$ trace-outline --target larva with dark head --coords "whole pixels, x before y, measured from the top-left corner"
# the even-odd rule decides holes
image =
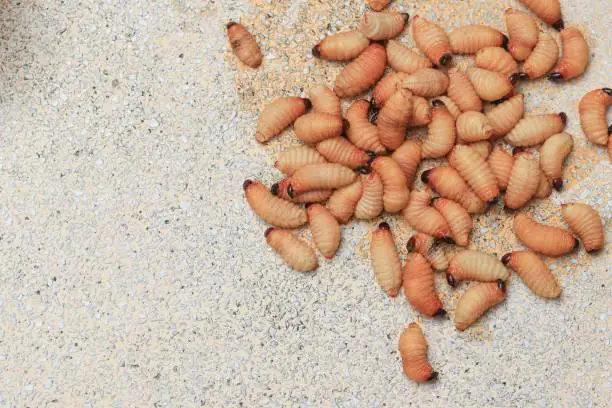
[[[448,284],[455,287],[458,282],[466,280],[470,281],[491,282],[499,280],[505,280],[509,277],[510,273],[506,267],[493,255],[476,250],[465,250],[456,254],[450,261],[446,276]]]
[[[315,112],[328,114],[336,116],[342,116],[342,112],[340,104],[340,100],[336,94],[326,86],[320,85],[311,89],[310,94],[310,99],[313,109]]]
[[[469,147],[465,145],[456,145],[448,156],[449,164],[458,171],[461,176],[478,196],[481,200],[491,203],[496,201],[500,193],[497,180],[491,171],[486,161]]]
[[[506,284],[502,279],[496,282],[484,283],[478,283],[473,285],[468,288],[459,301],[455,313],[455,326],[457,330],[464,331],[482,316],[485,312],[503,301],[506,296]]]
[[[344,122],[341,117],[324,113],[312,112],[302,116],[295,121],[294,128],[295,136],[299,139],[308,144],[315,144],[327,139],[338,137],[343,133],[344,129],[348,126],[348,122]]]
[[[579,110],[581,126],[583,131],[589,140],[593,143],[605,146],[608,141],[610,130],[607,123],[606,117],[607,109],[612,103],[612,88],[595,89],[587,93],[581,100],[579,104]]]
[[[419,252],[412,252],[407,256],[402,278],[402,285],[405,297],[414,308],[421,313],[429,317],[438,316],[442,316],[446,314],[441,301],[436,291],[434,273],[428,261]]]
[[[386,66],[386,52],[384,47],[376,42],[368,46],[357,58],[346,66],[338,75],[335,82],[334,91],[339,97],[343,98],[356,96],[364,92],[376,84],[377,81],[383,76]]]
[[[402,360],[403,370],[406,376],[413,381],[422,383],[435,380],[438,376],[438,373],[434,371],[428,360],[427,352],[428,346],[422,330],[417,323],[413,322],[403,331],[399,339],[399,350]]]
[[[432,63],[438,66],[446,66],[452,61],[452,54],[449,37],[443,29],[436,24],[431,22],[417,15],[412,19],[412,36],[417,46],[429,59]]]
[[[296,237],[291,231],[270,227],[265,232],[266,241],[271,248],[280,255],[280,256],[290,267],[299,272],[309,272],[318,268],[318,261],[315,253],[311,247],[304,241]]]
[[[514,155],[514,161],[510,175],[506,192],[504,197],[504,201],[506,208],[514,209],[518,209],[522,207],[534,197],[540,183],[539,159],[528,151],[520,151]]]
[[[432,199],[432,191],[428,186],[420,190],[412,191],[408,204],[405,208],[403,214],[404,218],[415,230],[433,236],[446,242],[453,243],[452,234],[449,226],[444,217],[434,208],[429,205]]]
[[[232,49],[235,54],[241,62],[253,68],[257,68],[261,65],[263,58],[260,48],[255,37],[241,24],[233,22],[227,23],[227,32]]]
[[[462,112],[473,111],[482,111],[483,107],[482,102],[479,96],[467,75],[456,68],[453,68],[448,71],[449,83],[447,91],[448,96],[459,108]]]
[[[509,76],[518,72],[518,65],[511,54],[501,47],[485,47],[477,52],[474,58],[475,64],[477,67],[498,72],[505,76]]]
[[[514,146],[525,147],[538,145],[554,135],[563,131],[567,122],[567,115],[563,112],[555,114],[528,115],[521,119],[511,131],[505,136],[504,140]]]
[[[346,112],[345,116],[349,123],[346,133],[348,140],[360,149],[377,153],[381,153],[386,150],[380,141],[379,136],[378,128],[368,120],[369,101],[362,99],[355,101]]]
[[[604,234],[603,223],[598,212],[588,205],[580,203],[567,203],[561,205],[563,218],[573,231],[581,238],[584,247],[587,252],[592,252],[600,250],[604,247]]]
[[[454,168],[447,166],[441,166],[423,172],[421,176],[421,180],[432,188],[442,197],[452,200],[461,204],[469,213],[476,214],[484,213],[488,207],[487,203],[479,198],[470,188],[458,172]]]
[[[317,151],[330,163],[338,163],[353,169],[367,164],[371,157],[363,150],[356,147],[346,139],[342,137],[334,137],[336,138],[327,139],[316,144]]]
[[[525,284],[532,292],[541,297],[548,299],[553,299],[558,298],[561,294],[561,289],[555,276],[551,273],[546,265],[537,254],[530,251],[517,251],[505,254],[502,258],[502,262],[515,272],[522,279]]]
[[[310,229],[312,234],[313,240],[322,255],[329,259],[333,258],[339,248],[341,237],[340,227],[337,221],[331,213],[322,204],[312,204],[307,206],[306,210]]]
[[[405,77],[399,85],[412,91],[415,95],[429,98],[438,96],[444,94],[447,90],[449,83],[449,77],[440,71],[432,68],[424,68],[416,72]]]
[[[315,57],[327,60],[336,61],[346,61],[351,60],[357,57],[367,48],[370,43],[369,39],[360,32],[358,31],[349,31],[335,34],[327,37],[312,49],[312,53]]]
[[[384,189],[382,181],[379,175],[374,171],[364,167],[361,176],[360,174],[360,179],[362,186],[362,195],[356,206],[354,214],[357,219],[371,220],[379,216],[384,208],[384,204],[383,199]]]
[[[446,107],[451,115],[456,119],[462,112],[460,108],[458,106],[452,99],[447,96],[440,96],[436,98],[436,99],[440,100]]]
[[[536,44],[538,40],[539,30],[537,23],[530,14],[510,8],[507,8],[504,17],[509,36],[510,42],[512,42],[525,46],[530,52]],[[526,58],[517,58],[513,55],[518,61],[522,61]]]
[[[479,141],[488,140],[493,136],[494,130],[488,118],[483,113],[475,111],[467,111],[458,116],[456,123],[457,133],[457,140],[461,143],[471,143]]]
[[[496,106],[487,112],[486,114],[494,130],[494,136],[499,137],[504,136],[512,130],[524,115],[524,98],[523,94],[518,94]]]
[[[506,191],[514,162],[513,156],[509,153],[500,145],[496,145],[489,157],[487,161],[489,167],[496,178],[501,191]]]
[[[419,53],[409,48],[396,40],[389,40],[386,47],[388,62],[392,69],[396,71],[411,74],[423,68],[429,68],[433,66],[430,60]]]
[[[481,156],[483,157],[483,159],[487,160],[492,150],[492,146],[490,142],[486,140],[483,141],[481,141],[467,144],[469,147]]]
[[[543,143],[540,149],[540,162],[541,168],[545,175],[551,180],[552,184],[556,190],[561,191],[563,184],[563,164],[567,156],[569,155],[573,148],[573,140],[570,134],[563,132],[552,136]]]
[[[413,112],[412,99],[412,93],[406,89],[398,89],[389,99],[379,113],[376,123],[379,130],[379,137],[382,144],[389,149],[395,150],[405,141],[408,122],[410,121]]]
[[[339,189],[335,190],[327,202],[326,207],[335,218],[342,224],[346,224],[354,213],[356,206],[362,195],[362,185],[360,180],[356,180],[354,183]]]
[[[390,157],[384,156],[377,156],[371,164],[371,167],[380,175],[383,185],[383,199],[385,212],[393,213],[397,213],[406,207],[410,197],[410,192],[405,175],[397,162]]]
[[[589,48],[583,35],[577,28],[566,28],[560,33],[563,50],[562,57],[557,64],[556,68],[552,72],[548,74],[548,79],[553,80],[569,80],[581,76],[585,71],[589,61]]]
[[[402,284],[402,276],[401,265],[389,224],[383,221],[372,234],[370,245],[370,257],[376,279],[384,291],[391,297],[397,297]]]
[[[428,125],[432,119],[432,115],[431,108],[428,101],[424,98],[420,96],[413,96],[412,100],[413,102],[413,113],[408,125],[411,128],[417,127],[424,126]]]
[[[393,11],[388,11],[386,12],[366,12],[363,17],[360,24],[359,31],[371,40],[378,41],[391,39],[401,34],[409,18],[409,13],[401,13]]]
[[[439,158],[444,156],[449,153],[455,144],[456,138],[456,133],[455,120],[442,102],[436,99],[432,103],[432,120],[428,127],[428,133],[422,144],[421,154],[422,158]]]
[[[451,200],[443,198],[437,198],[433,200],[433,206],[445,219],[451,231],[453,239],[458,246],[466,247],[469,243],[470,239],[470,235],[473,225],[472,219],[469,213],[459,204]]]
[[[559,0],[519,0],[542,20],[548,24],[553,26],[557,31],[561,31],[564,27],[564,23],[562,17],[560,2]]]
[[[417,139],[411,139],[406,141],[398,148],[394,152],[391,157],[396,161],[406,176],[408,186],[412,186],[414,181],[417,169],[421,161],[421,142]]]
[[[282,228],[297,228],[303,225],[307,222],[307,218],[305,210],[295,204],[282,199],[273,195],[267,187],[257,181],[245,180],[243,186],[248,203],[255,213],[266,222],[272,225]]]
[[[401,72],[393,72],[386,75],[377,83],[372,92],[372,98],[377,108],[382,108],[386,102],[396,91],[398,87],[409,74]]]
[[[432,236],[422,233],[417,233],[409,239],[406,245],[408,252],[416,251],[426,258],[435,270],[440,271],[446,270],[448,267],[448,260],[445,253]]]
[[[259,142],[263,143],[282,133],[282,131],[292,124],[297,119],[308,111],[312,105],[309,99],[294,97],[283,97],[276,100],[265,107],[258,121],[256,133],[256,138]]]
[[[537,222],[524,213],[515,214],[513,225],[516,236],[527,247],[534,251],[547,256],[558,257],[568,253],[579,247],[579,241],[569,232],[561,228],[544,225]]]
[[[552,69],[557,62],[559,55],[559,49],[556,40],[549,34],[544,32],[540,32],[538,42],[533,50],[522,66],[522,76],[525,76],[529,79],[536,79],[542,77]]]
[[[307,164],[322,163],[326,162],[325,158],[318,153],[316,149],[303,145],[291,147],[278,154],[274,167],[280,171],[290,176],[292,174],[299,168]]]
[[[310,164],[300,168],[291,177],[291,184],[286,188],[290,197],[309,191],[324,189],[333,189],[343,187],[352,183],[356,180],[357,176],[350,168],[336,163],[324,163],[320,164]]]
[[[367,3],[370,8],[375,11],[380,11],[382,10],[390,4],[391,0],[367,0]]]
[[[475,67],[469,67],[467,70],[467,74],[473,86],[480,98],[486,101],[497,101],[509,95],[513,91],[514,86],[510,78],[498,72]]]
[[[333,191],[330,189],[313,190],[296,195],[292,197],[289,196],[287,190],[291,182],[291,177],[287,177],[272,185],[270,189],[272,194],[285,200],[297,203],[308,203],[321,202],[327,200],[331,195]]]
[[[534,195],[534,198],[539,199],[543,199],[549,197],[552,193],[553,186],[551,182],[541,170],[539,173],[539,182],[538,187]]]
[[[449,39],[452,52],[456,54],[473,54],[485,47],[507,47],[508,42],[508,38],[498,30],[488,26],[482,25],[468,25],[453,30],[449,35]]]

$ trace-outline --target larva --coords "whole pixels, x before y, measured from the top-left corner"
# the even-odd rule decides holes
[[[496,145],[489,157],[487,162],[489,167],[497,180],[500,191],[506,191],[514,162],[513,156],[509,153],[500,145]]]
[[[470,143],[468,146],[481,156],[482,156],[486,161],[489,156],[492,150],[492,146],[490,142],[485,140],[485,141]]]
[[[488,206],[486,202],[482,200],[472,191],[464,180],[454,168],[446,166],[441,166],[423,172],[421,176],[421,180],[435,190],[440,196],[454,201],[459,203],[470,213],[475,213],[479,214],[485,212]]]
[[[455,144],[456,138],[456,134],[455,119],[441,101],[436,99],[432,103],[432,119],[428,127],[428,133],[422,144],[421,154],[422,158],[439,158],[444,156],[449,153]]]
[[[524,98],[523,94],[518,94],[514,96],[491,109],[486,114],[494,130],[494,136],[499,137],[504,136],[512,130],[524,115]]]
[[[370,257],[375,276],[379,284],[386,293],[391,297],[397,297],[402,283],[402,276],[401,265],[389,224],[383,221],[372,234],[370,245]]]
[[[461,110],[453,100],[447,96],[440,96],[436,98],[436,99],[440,100],[446,107],[451,115],[456,119],[462,112]],[[450,83],[449,86],[450,88]]]
[[[334,88],[334,91],[340,98],[357,96],[376,84],[377,81],[383,76],[386,66],[386,52],[384,46],[374,43],[368,46],[357,58],[346,66],[337,76]]]
[[[545,175],[551,180],[552,184],[556,190],[560,191],[563,185],[563,162],[573,149],[573,140],[570,134],[563,132],[552,136],[543,143],[540,149],[540,160],[541,168]]]
[[[482,200],[491,203],[496,201],[500,193],[496,178],[491,171],[486,162],[481,156],[466,145],[456,145],[448,156],[449,164],[458,171],[461,176],[478,196]]]
[[[409,74],[401,72],[394,72],[386,75],[377,83],[372,92],[372,98],[377,108],[382,108],[386,102],[396,91],[398,87]]]
[[[233,51],[240,61],[253,68],[257,68],[261,65],[263,58],[260,48],[255,37],[241,24],[233,22],[229,22],[227,25],[227,31],[230,43]]]
[[[299,272],[309,272],[318,268],[318,261],[315,253],[311,247],[304,241],[298,238],[290,231],[270,227],[265,232],[266,241],[271,248],[280,255],[280,256],[290,267]]]
[[[449,77],[440,71],[432,68],[424,68],[416,72],[405,77],[399,86],[411,90],[415,95],[425,97],[435,97],[444,94],[447,90],[449,83]]]
[[[307,203],[320,202],[324,201],[330,197],[332,193],[331,189],[314,190],[306,192],[290,197],[288,194],[287,189],[291,182],[291,177],[287,177],[271,186],[270,190],[272,194],[285,200],[291,201],[295,203]]]
[[[542,77],[552,69],[557,62],[559,55],[559,48],[554,38],[550,34],[543,32],[539,32],[539,39],[535,47],[529,56],[525,61],[522,67],[522,74],[530,79],[536,79]]]
[[[357,176],[350,168],[336,163],[323,163],[319,164],[310,164],[302,167],[295,172],[291,177],[291,182],[287,188],[287,192],[290,197],[309,191],[323,189],[333,189],[343,187],[352,183],[356,180]]]
[[[449,35],[449,39],[452,52],[456,54],[474,54],[481,49],[487,47],[506,47],[509,39],[499,31],[491,27],[483,25],[468,25],[453,30]]]
[[[456,120],[457,140],[461,143],[470,143],[479,141],[488,140],[493,136],[494,130],[488,118],[483,113],[475,111],[465,111]]]
[[[432,236],[418,232],[409,239],[406,245],[408,252],[416,251],[426,258],[435,270],[440,271],[448,269],[448,260],[445,253]]]
[[[317,45],[313,47],[312,52],[313,56],[327,60],[336,61],[346,61],[351,60],[357,57],[367,48],[370,43],[369,39],[360,32],[358,31],[349,31],[335,34],[326,38]]]
[[[579,246],[579,241],[569,232],[561,228],[544,225],[537,222],[524,213],[515,214],[513,225],[516,236],[527,247],[534,251],[547,256],[556,257],[563,255],[570,252]]]
[[[396,71],[411,74],[423,68],[428,68],[432,67],[431,61],[427,58],[407,47],[397,40],[389,40],[386,47],[388,62],[392,69]]]
[[[306,209],[308,220],[314,243],[324,257],[328,259],[333,258],[339,248],[341,237],[340,227],[337,221],[331,213],[322,204],[309,204]]]
[[[335,190],[327,202],[326,207],[335,218],[342,224],[346,224],[354,213],[356,206],[362,195],[362,185],[360,180],[357,180],[353,183],[339,189]]]
[[[471,111],[482,111],[483,107],[482,102],[473,85],[467,75],[456,68],[453,68],[448,71],[449,83],[447,91],[448,96],[459,108],[462,112]]]
[[[505,22],[509,34],[510,42],[516,43],[526,47],[529,53],[537,43],[539,34],[539,29],[537,23],[530,14],[510,8],[505,10]],[[527,58],[517,58],[517,56],[513,54],[513,55],[517,60],[522,61]]]
[[[380,11],[382,10],[390,4],[391,0],[367,0],[367,3],[372,10],[376,11]]]
[[[469,287],[458,302],[455,312],[455,326],[457,330],[464,331],[482,316],[487,310],[500,303],[505,299],[506,293],[506,284],[502,279],[496,282],[484,283],[478,283]]]
[[[349,126],[346,132],[347,137],[349,141],[359,148],[376,153],[381,153],[386,150],[380,141],[379,137],[378,128],[368,120],[369,101],[362,99],[355,101],[346,112],[345,116],[349,123]]]
[[[530,251],[517,251],[505,254],[502,258],[502,262],[515,272],[523,281],[530,290],[537,295],[547,299],[554,299],[559,297],[561,293],[561,289],[555,276],[551,273],[546,265],[537,254]]]
[[[266,106],[258,121],[256,133],[256,138],[259,142],[263,143],[280,134],[280,133],[308,111],[312,105],[309,99],[294,97],[284,97],[278,99]]]
[[[448,284],[455,287],[458,282],[466,280],[470,281],[491,282],[499,280],[505,281],[509,276],[510,273],[506,267],[493,255],[476,250],[465,250],[456,254],[450,261],[446,276]]]
[[[583,34],[575,28],[567,28],[561,31],[561,39],[563,51],[562,56],[553,72],[549,73],[547,77],[551,80],[569,80],[581,76],[586,69],[589,59],[589,49]]]
[[[467,74],[473,86],[480,98],[486,101],[496,101],[502,99],[513,91],[514,87],[512,82],[509,77],[505,76],[498,72],[475,67],[469,67],[467,70]]]
[[[513,41],[515,40],[510,40],[508,46],[508,51],[516,61],[525,61],[531,54],[533,48],[525,46],[524,44]]]
[[[564,24],[561,13],[560,0],[519,0],[543,21],[553,26],[558,32],[564,28]]]
[[[379,156],[371,163],[371,167],[379,174],[383,183],[383,199],[385,212],[394,213],[398,212],[405,208],[410,198],[410,192],[405,175],[397,162],[390,157],[383,156]]]
[[[541,199],[549,197],[552,193],[552,183],[541,170],[539,173],[539,182],[538,187],[534,195],[534,198]]]
[[[391,157],[396,161],[406,176],[408,187],[413,184],[417,169],[421,161],[421,142],[417,139],[411,139],[406,141],[398,148],[394,152]]]
[[[556,114],[551,114],[529,115],[520,120],[516,125],[505,137],[505,141],[515,146],[523,147],[534,146],[543,142],[553,135],[563,131],[567,122],[567,115],[563,112]]]
[[[511,54],[507,51],[499,47],[486,47],[477,52],[474,58],[475,65],[480,68],[498,72],[505,76],[509,76],[518,72],[518,65]]]
[[[282,228],[297,228],[303,225],[307,222],[306,211],[295,204],[274,196],[266,186],[256,181],[246,180],[243,185],[248,203],[255,213],[266,222],[275,226]]]
[[[398,36],[403,30],[408,21],[409,17],[409,13],[400,13],[393,11],[389,11],[385,12],[368,12],[364,14],[360,24],[359,31],[371,40],[377,41],[382,40],[387,40]]]
[[[413,96],[412,100],[413,102],[413,112],[412,117],[408,125],[410,127],[416,127],[425,126],[429,124],[432,119],[432,115],[430,106],[428,101],[424,98],[420,96]]]
[[[413,18],[412,25],[412,36],[417,46],[429,59],[434,65],[444,66],[448,65],[452,59],[452,53],[449,38],[445,31],[438,25],[417,15]]]
[[[334,138],[340,136],[348,125],[348,122],[344,122],[341,117],[324,113],[311,112],[298,118],[295,122],[294,127],[294,131],[297,138],[308,144],[315,144],[327,139]]]
[[[593,143],[601,145],[606,145],[610,132],[606,119],[606,113],[609,106],[612,105],[612,88],[595,89],[587,93],[581,100],[579,104],[579,110],[581,125],[583,131],[589,140]]]
[[[413,381],[418,382],[422,382],[433,381],[438,377],[438,373],[434,371],[428,360],[427,352],[428,346],[422,330],[417,323],[413,322],[403,331],[399,339],[399,350],[402,361],[403,370],[406,376]]]
[[[435,237],[450,243],[454,243],[450,228],[444,217],[434,208],[429,205],[432,199],[432,191],[428,186],[420,190],[412,191],[408,204],[405,208],[403,214],[405,220],[416,230]]]
[[[532,199],[538,189],[540,182],[539,159],[528,151],[522,151],[514,155],[514,161],[504,199],[505,207],[512,209],[518,209],[524,206],[528,201]]]
[[[314,112],[323,113],[336,116],[341,116],[342,112],[340,104],[340,100],[336,94],[332,90],[325,86],[319,85],[310,90],[310,99]]]
[[[350,168],[354,169],[360,166],[367,164],[371,157],[363,150],[356,147],[349,141],[342,137],[334,137],[336,138],[327,139],[318,143],[316,146],[317,151],[329,162],[341,164]]]
[[[447,314],[436,291],[434,273],[428,261],[419,252],[412,252],[407,256],[402,278],[402,285],[405,297],[414,308],[421,313],[429,317]]]
[[[307,164],[322,163],[326,162],[325,158],[318,153],[316,149],[308,146],[301,145],[299,146],[291,147],[277,155],[277,159],[273,166],[278,169],[278,170],[290,176],[292,174],[299,168]]]
[[[413,110],[412,103],[412,93],[406,89],[398,89],[389,99],[379,113],[376,123],[379,130],[379,138],[383,145],[389,149],[394,150],[398,148],[404,141],[406,136],[407,125],[412,115]]]
[[[354,212],[355,218],[359,219],[370,220],[375,218],[380,215],[384,208],[384,204],[383,199],[384,189],[382,181],[379,175],[374,171],[365,168],[360,177],[362,188],[362,194],[360,199],[357,204]]]
[[[598,212],[588,205],[580,203],[567,203],[561,205],[563,218],[573,231],[581,238],[584,247],[587,252],[593,252],[602,249],[604,245],[604,233],[603,224]]]
[[[459,204],[451,200],[443,198],[436,198],[433,202],[433,206],[445,219],[451,231],[453,239],[458,246],[466,247],[469,243],[469,239],[473,226],[472,218],[468,212]]]

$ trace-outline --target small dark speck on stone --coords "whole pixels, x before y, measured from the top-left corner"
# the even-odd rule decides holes
[[[35,293],[38,295],[40,295],[41,291],[40,293],[40,290],[37,290]]]
[[[184,56],[184,55],[182,52],[180,55],[179,53],[179,58],[183,58]]]
[[[56,277],[52,277],[52,281],[55,281],[53,282],[57,281],[57,278]]]
[[[161,377],[161,373],[157,373],[153,378],[156,380],[159,380]]]
[[[113,79],[112,83],[112,87],[115,88],[119,86],[119,80],[117,79]]]
[[[164,222],[165,224],[169,224],[170,222],[170,220],[165,220]]]

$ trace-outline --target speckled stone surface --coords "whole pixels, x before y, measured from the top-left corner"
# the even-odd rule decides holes
[[[288,269],[263,241],[264,224],[247,207],[240,185],[247,176],[271,183],[281,176],[272,166],[274,153],[295,142],[290,131],[263,147],[254,140],[256,118],[266,100],[283,95],[304,95],[316,83],[331,83],[342,65],[313,59],[309,49],[325,35],[355,26],[365,8],[362,1],[268,0],[70,1],[0,0],[0,407],[64,407],[293,406],[604,407],[612,400],[610,380],[610,229],[612,168],[603,149],[587,144],[578,124],[577,103],[586,90],[612,85],[609,1],[562,1],[565,21],[585,31],[594,58],[585,77],[561,86],[542,80],[522,86],[529,112],[566,111],[576,147],[567,164],[565,191],[529,205],[527,211],[550,224],[561,225],[558,203],[576,199],[594,205],[606,220],[607,248],[596,256],[578,252],[548,262],[564,289],[559,301],[545,301],[533,296],[517,277],[510,279],[508,299],[466,332],[457,334],[450,320],[426,320],[413,311],[402,296],[390,301],[376,285],[368,261],[369,232],[377,222],[354,222],[343,228],[343,243],[336,258],[322,263],[315,275],[298,274]],[[467,23],[487,23],[503,30],[503,10],[509,6],[522,8],[517,1],[464,0],[454,1],[393,1],[393,8],[435,19],[448,29]],[[396,343],[403,326],[414,320],[421,322],[430,345],[429,358],[441,377],[435,384],[415,385],[403,376]],[[511,218],[498,206],[476,220],[472,246],[500,255],[521,247],[511,232]],[[245,68],[228,50],[224,25],[230,20],[242,21],[257,35],[265,57],[260,70]],[[464,286],[451,292],[440,274],[437,282],[450,315]],[[411,231],[398,217],[387,217],[402,249]],[[401,41],[411,42],[407,29]]]

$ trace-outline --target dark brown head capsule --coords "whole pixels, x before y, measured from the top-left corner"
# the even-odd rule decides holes
[[[320,48],[320,43],[316,45],[312,48],[312,54],[314,57],[319,58],[321,57]]]
[[[274,183],[273,185],[272,183],[270,190],[273,195],[277,196],[280,188],[279,183]]]
[[[503,34],[503,38],[502,47],[507,51],[508,49],[509,40],[508,36],[504,35]]]
[[[421,179],[423,183],[427,184],[428,183],[428,179],[431,171],[431,169],[424,171],[421,175]]]
[[[291,184],[287,188],[287,193],[290,198],[294,198],[295,194],[295,191]]]
[[[602,91],[611,96],[612,96],[612,88],[602,88]]]
[[[346,119],[342,119],[343,127],[343,134],[346,134],[350,127],[350,122]]]
[[[447,282],[451,287],[455,287],[457,283],[456,280],[453,275],[447,272],[446,274],[446,278]]]
[[[439,63],[441,66],[445,66],[450,63],[452,59],[452,55],[448,53],[446,53],[440,58]]]
[[[407,241],[406,248],[408,252],[412,252],[415,248],[416,239],[415,236],[413,236]]]
[[[506,284],[504,280],[498,279],[497,281],[497,285],[499,289],[503,292],[507,291],[506,290]]]
[[[253,181],[248,179],[243,182],[243,190],[246,190],[253,182]]]
[[[444,236],[440,238],[440,240],[448,244],[455,244],[455,240],[452,237],[448,236]]]
[[[437,380],[438,376],[439,376],[438,372],[434,371],[433,371],[430,376],[427,380],[427,381],[431,382]]]
[[[431,102],[433,107],[440,107],[445,106],[444,102],[438,99],[435,99]]]
[[[574,245],[574,249],[578,249],[580,246],[580,241],[576,238],[574,238],[575,242]]]
[[[568,125],[567,124],[567,120],[568,118],[566,113],[562,112],[560,112],[559,115],[562,121],[564,126]]]
[[[559,81],[564,79],[561,73],[557,72],[552,72],[548,74],[547,75],[547,79],[551,81]]]
[[[387,222],[383,222],[379,224],[378,228],[381,230],[390,230],[390,227],[388,223]]]
[[[443,308],[439,308],[434,315],[434,317],[442,317],[446,315],[447,313]]]
[[[356,168],[355,171],[360,174],[368,174],[371,172],[371,168],[368,166],[360,166]]]
[[[554,187],[557,191],[561,191],[563,186],[563,179],[561,178],[557,178],[552,181],[553,188]]]
[[[564,22],[562,18],[561,17],[558,21],[552,24],[553,28],[554,28],[558,31],[562,31],[564,28]]]
[[[274,227],[270,227],[266,229],[264,233],[264,237],[267,237],[274,229]]]
[[[368,111],[368,119],[370,123],[375,123],[377,119],[380,109],[377,105],[376,101],[372,98],[369,102]]]
[[[302,100],[306,109],[306,110],[310,110],[312,107],[312,103],[310,99],[306,98],[302,98]]]
[[[231,20],[228,24],[227,22],[226,28],[228,29],[237,24],[238,23],[236,23],[232,21]]]
[[[512,255],[512,253],[507,253],[501,258],[501,262],[505,265],[506,265],[510,262]]]
[[[404,18],[406,23],[407,23],[410,17],[409,13],[400,13],[402,14]]]

